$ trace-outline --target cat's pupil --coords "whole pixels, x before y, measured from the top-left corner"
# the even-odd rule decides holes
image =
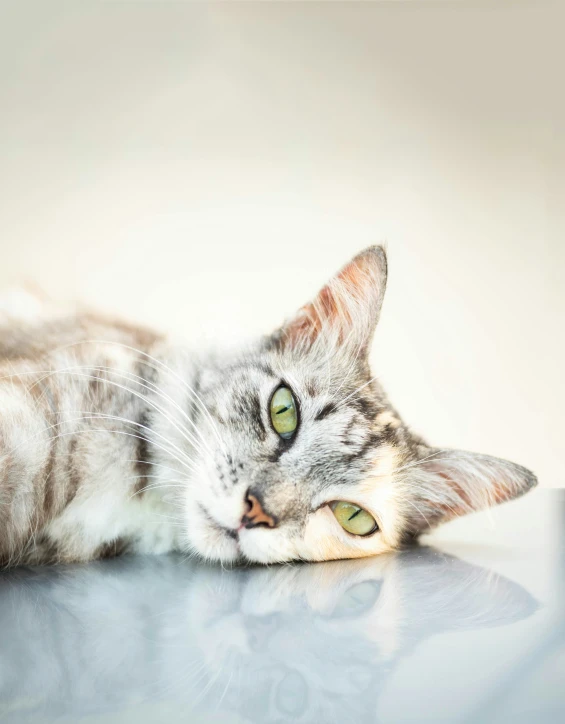
[[[335,501],[329,505],[337,520],[344,530],[354,535],[363,536],[370,535],[378,530],[378,526],[374,517],[366,510],[354,504],[344,501]]]

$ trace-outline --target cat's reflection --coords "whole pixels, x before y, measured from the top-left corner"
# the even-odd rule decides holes
[[[474,629],[522,620],[537,608],[535,600],[518,585],[495,574],[429,548],[420,549],[363,560],[225,571],[188,564],[178,558],[127,558],[64,569],[17,570],[0,575],[0,713],[5,721],[30,721],[38,714],[78,716],[103,711],[142,710],[148,701],[159,707],[166,705],[169,716],[196,710],[230,713],[230,721],[291,722],[372,721],[378,695],[395,663],[419,642],[433,634],[456,629]]]

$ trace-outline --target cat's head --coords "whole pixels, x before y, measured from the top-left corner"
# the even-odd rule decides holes
[[[191,405],[197,420],[199,459],[182,503],[190,548],[210,559],[270,563],[295,559],[320,560],[363,557],[389,550],[443,521],[520,496],[537,483],[533,474],[521,466],[485,455],[430,447],[404,424],[369,369],[368,358],[372,337],[381,309],[387,278],[386,254],[381,247],[371,247],[354,258],[297,314],[272,335],[240,355],[220,356],[199,371]]]

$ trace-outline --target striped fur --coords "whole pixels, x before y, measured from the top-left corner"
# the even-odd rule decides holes
[[[224,562],[249,561],[266,563],[296,559],[321,560],[368,556],[392,549],[444,520],[518,496],[535,484],[534,475],[515,464],[482,455],[431,448],[407,428],[368,368],[368,351],[381,308],[386,282],[386,258],[383,249],[375,246],[355,257],[324,289],[277,332],[234,354],[201,354],[179,346],[153,332],[87,314],[60,310],[48,315],[44,306],[25,305],[25,317],[0,308],[0,561],[5,565],[89,560],[129,551],[158,552],[181,550]],[[300,426],[291,442],[282,441],[271,427],[268,410],[270,396],[282,382],[292,389],[299,406]],[[340,528],[327,504],[335,500],[351,501],[372,512],[380,529],[369,537],[353,537]],[[275,527],[241,528],[249,490],[258,499]]]

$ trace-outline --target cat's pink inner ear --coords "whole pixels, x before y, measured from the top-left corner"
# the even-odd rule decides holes
[[[449,502],[442,505],[441,501],[438,505],[441,514],[444,519],[461,516],[474,511],[494,506],[512,499],[517,495],[507,487],[502,480],[490,480],[487,485],[483,485],[479,496],[476,495],[478,489],[471,494],[471,489],[466,487],[468,480],[458,481],[455,475],[449,475],[443,471],[437,473],[449,487],[452,493],[449,497]]]
[[[368,344],[378,320],[385,289],[387,269],[386,256],[383,247],[370,247],[358,255],[339,272],[318,294],[316,298],[300,309],[297,315],[283,327],[283,342],[290,345],[312,343],[325,331],[336,342],[341,343],[350,338],[357,346],[364,341]]]
[[[484,509],[517,498],[536,485],[536,478],[529,470],[511,462],[488,456],[463,451],[443,450],[437,456],[431,457],[423,466],[436,477],[431,496],[436,517],[445,520],[474,511]]]

